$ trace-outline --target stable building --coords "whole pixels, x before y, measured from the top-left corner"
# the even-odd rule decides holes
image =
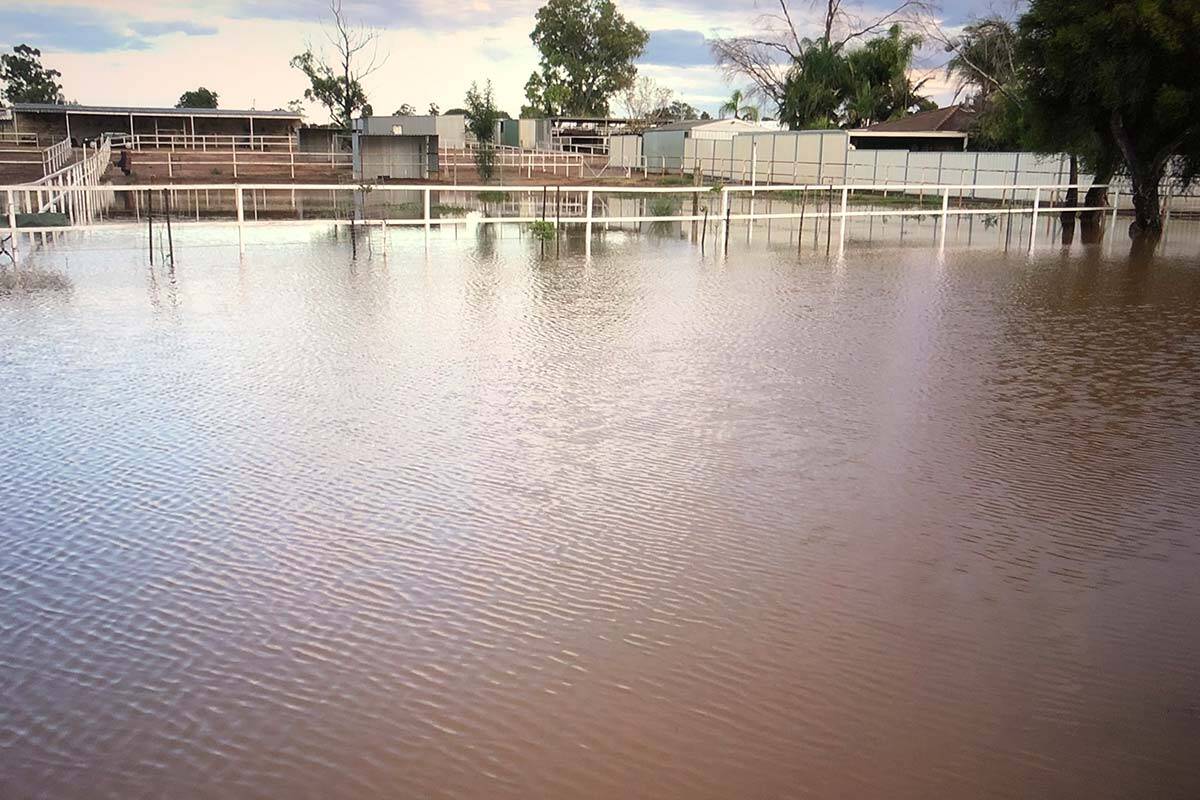
[[[70,138],[75,145],[100,138],[103,134],[122,133],[145,136],[182,137],[185,143],[189,137],[221,136],[256,137],[293,137],[304,121],[301,114],[285,110],[270,111],[194,108],[167,108],[116,106],[94,106],[34,103],[12,103],[10,120],[0,120],[0,130],[37,134],[40,141],[50,142]]]
[[[355,180],[367,182],[384,182],[390,180],[420,180],[429,178],[431,173],[439,170],[439,148],[461,149],[466,147],[465,117],[460,115],[414,115],[410,116],[371,116],[353,120],[352,133],[353,170]]]

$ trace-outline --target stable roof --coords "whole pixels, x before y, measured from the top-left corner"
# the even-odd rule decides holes
[[[270,118],[292,120],[303,120],[303,114],[286,110],[272,110],[268,111],[250,110],[198,108],[173,108],[75,105],[43,103],[24,103],[19,102],[11,104],[14,111],[24,113],[45,113],[62,114],[66,113],[119,116],[168,116],[193,117]]]

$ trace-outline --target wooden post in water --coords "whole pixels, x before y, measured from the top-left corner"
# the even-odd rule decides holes
[[[724,252],[727,256],[730,231],[731,208],[726,202],[725,213],[724,240]]]
[[[556,257],[561,254],[561,237],[559,232],[561,215],[561,184],[556,187],[556,205],[555,228],[556,250]]]
[[[702,225],[701,236],[700,238],[701,242],[702,255],[704,256],[707,225],[709,211],[706,203],[704,211],[704,217]]]

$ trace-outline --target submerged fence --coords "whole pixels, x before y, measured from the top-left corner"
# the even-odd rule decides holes
[[[833,243],[833,223],[838,223],[837,247],[844,246],[848,221],[881,217],[933,219],[940,228],[938,242],[944,246],[947,222],[952,218],[1030,219],[1028,247],[1036,246],[1039,216],[1069,212],[1093,212],[1115,221],[1121,196],[1116,195],[1109,206],[1065,205],[1070,184],[1034,185],[814,184],[715,187],[515,186],[380,185],[356,187],[339,184],[224,184],[122,186],[66,183],[44,187],[2,186],[14,262],[28,245],[49,244],[67,232],[147,225],[147,230],[167,219],[181,227],[216,223],[236,226],[239,247],[244,251],[246,230],[254,227],[322,223],[375,228],[385,233],[389,228],[532,223],[583,228],[589,242],[596,224],[606,227],[626,223],[692,223],[702,242],[709,233],[727,238],[732,224],[791,220],[802,232],[806,222],[824,221],[827,241]],[[108,156],[97,149],[79,168],[95,170]],[[58,214],[55,224],[41,224],[41,213]],[[979,189],[995,190],[1000,199],[975,195]]]

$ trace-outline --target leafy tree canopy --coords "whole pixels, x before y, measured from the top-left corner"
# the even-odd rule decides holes
[[[783,95],[780,102],[780,119],[794,129],[811,128],[860,127],[934,107],[933,103],[919,94],[925,81],[914,83],[908,75],[914,54],[921,42],[920,36],[905,33],[899,25],[894,25],[883,35],[869,40],[861,47],[850,50],[830,45],[823,41],[809,42],[794,60],[783,85]]]
[[[327,109],[334,124],[339,127],[348,128],[354,112],[369,108],[365,91],[358,81],[352,79],[347,81],[344,75],[338,76],[329,64],[317,58],[311,49],[292,58],[289,64],[294,68],[301,70],[309,80],[310,86],[304,90],[304,99],[319,103]]]
[[[551,116],[561,114],[588,116],[608,115],[610,97],[632,85],[636,75],[634,61],[643,51],[648,40],[647,32],[621,15],[612,0],[550,0],[536,14],[536,24],[530,38],[541,53],[540,69],[533,73],[525,85],[527,104],[522,110],[522,116]]]
[[[41,51],[24,44],[13,47],[13,53],[0,55],[0,80],[4,85],[3,95],[9,102],[52,103],[61,104],[66,101],[62,93],[62,85],[56,81],[62,76],[59,71],[43,67],[41,61]]]
[[[475,82],[471,85],[465,97],[467,130],[473,135],[480,146],[475,149],[475,158],[477,169],[481,178],[486,181],[492,177],[494,166],[494,149],[492,145],[494,141],[496,125],[501,116],[495,104],[492,84],[489,80],[481,89]]]
[[[1200,63],[1200,5],[1192,0],[1034,0],[1019,23],[1019,53],[1027,96],[1027,120],[1036,142],[1044,149],[1077,153],[1100,165],[1119,157],[1133,184],[1136,236],[1156,237],[1161,231],[1159,184],[1169,168],[1183,181],[1190,181],[1200,163],[1200,82],[1196,78]]]
[[[739,89],[735,89],[728,100],[720,107],[719,112],[723,118],[727,113],[735,119],[758,120],[759,110],[755,105],[749,103],[746,95]]]
[[[988,17],[965,26],[961,35],[946,41],[947,47],[953,54],[946,67],[947,78],[957,79],[956,97],[964,97],[964,105],[975,113],[969,132],[972,148],[982,150],[1017,150],[1027,146],[1029,137],[1024,118],[1025,92],[1018,66],[1017,55],[1018,36],[1014,25],[999,17]]]
[[[204,87],[200,87],[196,89],[184,92],[180,97],[175,107],[178,108],[203,108],[214,109],[218,107],[218,94],[215,92]]]

